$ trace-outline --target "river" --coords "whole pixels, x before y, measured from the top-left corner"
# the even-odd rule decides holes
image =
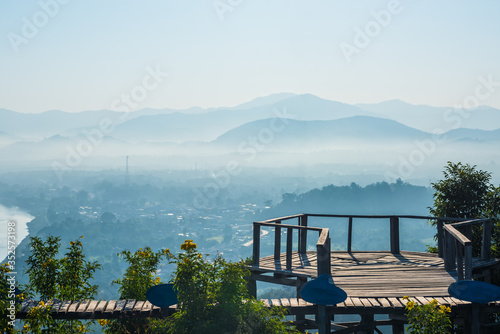
[[[16,245],[20,244],[23,239],[28,235],[27,223],[31,221],[34,217],[16,207],[6,207],[0,204],[0,261],[3,261],[7,255],[8,243],[8,221],[16,221],[15,230],[15,240]]]

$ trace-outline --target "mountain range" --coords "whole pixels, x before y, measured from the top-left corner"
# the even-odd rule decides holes
[[[288,154],[302,154],[301,158],[285,158],[289,162],[298,159],[303,163],[327,163],[322,155],[318,161],[319,152],[334,152],[336,157],[342,156],[344,161],[352,160],[349,155],[363,155],[365,163],[370,164],[369,159],[395,159],[399,156],[409,155],[421,143],[431,143],[444,157],[451,152],[477,156],[485,152],[481,159],[493,159],[497,153],[494,147],[500,143],[500,110],[488,107],[463,110],[410,104],[397,100],[388,101],[376,104],[361,104],[353,105],[324,99],[308,94],[299,95],[284,93],[259,98],[237,106],[205,109],[197,107],[184,110],[166,109],[145,109],[129,113],[107,110],[70,113],[59,111],[49,111],[38,114],[24,114],[0,108],[0,154],[4,163],[4,169],[10,169],[17,165],[34,166],[38,164],[47,167],[54,161],[63,161],[75,153],[90,166],[97,159],[108,162],[124,156],[133,156],[147,164],[156,164],[161,157],[190,164],[200,159],[211,163],[252,152],[271,159],[268,163],[272,163]]]

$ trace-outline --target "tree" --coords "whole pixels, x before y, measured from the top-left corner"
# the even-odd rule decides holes
[[[435,191],[434,196],[434,205],[430,209],[431,215],[438,217],[451,217],[469,219],[489,217],[493,219],[495,224],[498,220],[500,204],[500,187],[496,188],[490,183],[491,173],[481,170],[477,170],[475,165],[471,166],[467,164],[448,162],[444,171],[444,179],[431,184]],[[476,257],[480,251],[481,230],[481,226],[473,226],[473,243],[475,247],[473,251]],[[497,222],[494,229],[494,241],[493,250],[498,252],[499,227]]]
[[[111,283],[120,285],[119,291],[120,293],[120,299],[127,299],[146,300],[146,293],[149,288],[153,286],[162,283],[160,277],[156,276],[161,260],[171,256],[169,249],[161,250],[153,252],[150,247],[143,247],[133,253],[127,250],[122,251],[118,256],[124,258],[129,264],[122,279],[115,280]],[[151,325],[157,321],[149,319],[136,319],[132,317],[128,318],[108,321],[98,321],[104,327],[105,333],[149,333]]]
[[[434,206],[430,211],[432,215],[439,217],[455,217],[468,219],[479,218],[487,214],[486,196],[491,189],[492,185],[490,184],[491,174],[485,171],[476,170],[476,166],[471,166],[467,164],[448,162],[444,172],[444,179],[431,184],[435,191],[434,196]]]
[[[211,262],[206,259],[196,249],[197,245],[190,240],[186,240],[181,246],[183,253],[173,256],[173,260],[177,265],[173,282],[178,292],[179,309],[168,322],[168,333],[184,334],[201,333],[282,333],[294,332],[282,321],[284,317],[283,309],[269,309],[249,295],[245,278],[250,274],[244,262],[231,263],[218,256]]]
[[[200,252],[196,251],[197,245],[190,240],[186,240],[181,246],[182,253],[174,255],[167,249],[153,252],[148,246],[133,253],[126,251],[118,254],[126,259],[129,264],[123,278],[114,282],[120,285],[120,298],[144,300],[147,289],[160,283],[159,277],[154,277],[161,259],[166,257],[177,266],[173,278],[174,287],[178,293],[178,305],[179,311],[167,319],[124,319],[108,321],[99,321],[106,333],[171,333],[180,334],[203,333],[207,334],[216,333],[232,333],[236,334],[265,333],[273,334],[294,332],[282,321],[284,317],[284,310],[280,308],[269,309],[249,295],[246,278],[249,274],[244,262],[231,263],[218,256],[212,261],[208,261]]]
[[[82,236],[75,241],[71,241],[64,258],[57,258],[60,246],[60,237],[49,236],[44,240],[38,237],[30,237],[30,244],[31,254],[26,262],[28,268],[26,272],[30,279],[25,292],[28,298],[41,298],[40,303],[31,309],[26,320],[22,332],[31,333],[40,333],[44,332],[55,333],[83,333],[88,331],[88,324],[79,320],[54,320],[50,315],[51,299],[69,300],[93,299],[97,291],[97,286],[90,283],[96,270],[102,266],[95,261],[87,261],[83,251]]]

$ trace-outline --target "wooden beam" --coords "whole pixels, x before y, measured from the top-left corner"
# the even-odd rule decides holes
[[[465,279],[467,280],[471,280],[472,278],[472,245],[468,245],[466,246],[465,247]]]
[[[464,279],[464,269],[463,258],[463,254],[462,252],[463,248],[459,241],[455,239],[455,243],[456,257],[457,270],[458,280],[460,281]]]
[[[474,225],[490,221],[490,219],[474,219],[465,221],[464,222],[462,218],[462,221],[457,222],[449,224],[447,225],[453,225],[451,226],[458,227]]]
[[[350,253],[352,252],[352,237],[353,221],[353,217],[351,216],[349,217],[348,226],[348,233],[347,248],[347,252]]]
[[[325,305],[317,305],[317,316],[318,330],[318,334],[329,334],[331,330],[331,325],[330,318]]]
[[[299,241],[298,245],[300,254],[301,253],[305,253],[307,250],[307,229],[303,229],[299,230]],[[304,214],[299,218],[299,222],[301,226],[307,227],[308,225],[308,219],[307,215]]]
[[[444,239],[443,224],[444,224],[442,220],[437,220],[437,232],[438,252],[438,256],[441,258],[445,257],[444,256]]]
[[[492,228],[492,224],[491,220],[486,221],[488,222],[484,222],[483,227],[482,245],[481,252],[481,259],[485,261],[489,260],[491,255],[491,248]]]
[[[259,266],[260,254],[260,225],[255,223],[253,225],[253,263],[255,266]]]
[[[331,275],[331,253],[330,249],[331,247],[330,243],[329,230],[330,229],[324,228],[320,234],[317,244],[317,275],[319,276],[323,274]]]
[[[276,221],[275,232],[274,252],[274,259],[276,260],[280,259],[281,249],[281,227],[277,225],[281,225],[281,221]]]
[[[293,228],[289,227],[287,229],[287,233],[286,252],[286,269],[289,270],[292,268],[292,256],[293,236]]]
[[[296,225],[282,224],[281,222],[280,226],[284,228],[286,228],[290,227],[294,229],[302,229],[314,231],[320,231],[323,229],[319,227],[301,226]],[[277,223],[258,222],[254,222],[254,225],[264,226],[275,227]]]
[[[400,252],[400,243],[399,222],[399,218],[395,216],[391,216],[393,217],[390,217],[390,235],[391,253],[394,254],[399,254]]]
[[[448,224],[444,226],[444,229],[452,236],[456,239],[464,246],[470,245],[472,244],[471,240],[458,231],[452,224]]]
[[[456,268],[455,263],[455,245],[453,237],[448,231],[447,228],[446,230],[447,225],[445,225],[445,239],[446,249],[444,261],[445,261],[445,270],[448,271],[452,271]]]

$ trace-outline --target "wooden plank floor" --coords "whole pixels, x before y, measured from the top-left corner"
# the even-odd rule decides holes
[[[153,306],[147,301],[125,300],[97,300],[87,301],[57,301],[52,304],[52,316],[57,319],[111,319],[122,318],[130,316],[142,318],[151,317],[166,317],[177,311],[176,305],[163,309]],[[349,297],[345,301],[336,305],[334,312],[338,314],[361,314],[365,313],[392,314],[403,314],[406,301],[400,297],[371,298],[365,297]],[[316,313],[316,306],[299,298],[261,299],[267,307],[278,306],[287,307],[289,315],[312,314]],[[426,304],[435,298],[441,304],[448,305],[453,309],[466,307],[471,304],[451,297],[436,297],[412,297],[417,305]],[[30,309],[39,303],[30,300],[22,302],[21,311],[16,314],[16,319],[25,319]],[[492,302],[487,306],[494,311],[500,311],[500,302]],[[72,305],[71,311],[63,305]]]
[[[387,252],[331,252],[331,261],[332,275],[336,285],[345,290],[349,297],[402,297],[406,295],[411,296],[425,296],[440,297],[449,296],[447,290],[449,285],[456,281],[457,276],[455,272],[450,273],[445,271],[443,260],[435,254],[412,252],[402,252],[398,256]],[[264,272],[280,273],[292,276],[317,277],[316,260],[316,252],[312,251],[304,254],[294,252],[292,256],[292,270],[286,270],[286,254],[281,254],[280,260],[275,260],[273,256],[261,258],[258,268],[254,267],[253,271]]]

